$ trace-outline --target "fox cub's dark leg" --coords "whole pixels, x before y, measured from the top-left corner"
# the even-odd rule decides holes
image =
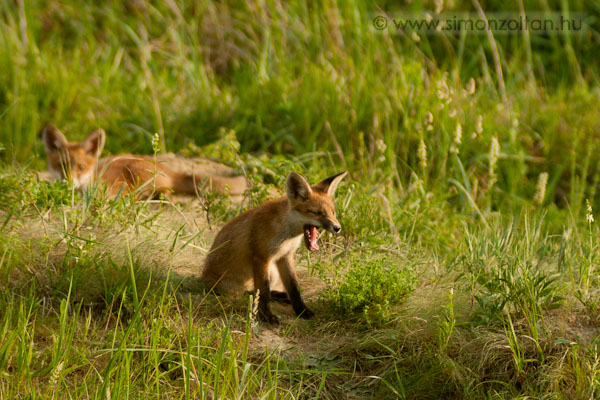
[[[258,314],[260,319],[273,325],[279,325],[279,318],[272,313],[269,305],[271,292],[268,277],[268,263],[263,260],[255,260],[253,267],[254,287],[259,290]]]
[[[315,314],[306,306],[301,297],[299,286],[294,263],[293,254],[291,254],[278,260],[276,264],[288,296],[296,315],[300,316],[305,319],[311,319]]]

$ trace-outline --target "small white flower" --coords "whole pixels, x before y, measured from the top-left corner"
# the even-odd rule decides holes
[[[594,219],[592,207],[589,201],[589,200],[586,199],[586,219],[589,224],[593,223],[594,221]]]
[[[158,153],[160,150],[160,137],[158,133],[155,133],[152,139],[152,142],[151,142],[154,153]]]

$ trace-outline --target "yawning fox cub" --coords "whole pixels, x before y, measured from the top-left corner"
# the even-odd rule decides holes
[[[218,234],[207,257],[202,277],[203,282],[210,287],[226,291],[259,290],[259,317],[276,326],[280,321],[271,311],[269,305],[272,290],[285,291],[297,315],[307,319],[315,314],[308,309],[301,297],[296,272],[294,256],[303,238],[308,251],[319,250],[318,241],[320,227],[335,234],[342,229],[337,219],[333,196],[341,180],[346,176],[347,172],[340,173],[311,186],[302,175],[292,172],[288,177],[286,183],[286,197],[268,201],[253,209],[248,210],[226,224]]]
[[[195,174],[188,174],[176,172],[157,162],[152,157],[127,154],[116,155],[100,159],[100,155],[105,144],[105,132],[101,129],[96,130],[80,142],[69,142],[63,134],[53,124],[47,124],[43,131],[43,139],[47,156],[49,172],[57,179],[66,179],[72,182],[76,189],[85,189],[97,178],[106,183],[109,195],[115,195],[122,190],[126,193],[138,190],[138,197],[154,197],[162,193],[166,194],[171,193],[196,194],[199,186],[203,182],[207,182],[210,188],[234,195],[241,194],[247,189],[247,183],[244,177],[230,177],[206,176]]]

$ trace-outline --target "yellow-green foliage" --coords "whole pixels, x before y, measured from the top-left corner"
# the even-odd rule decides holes
[[[104,399],[389,398],[428,399],[600,398],[600,290],[597,212],[599,208],[600,42],[597,0],[504,0],[316,1],[152,1],[0,0],[0,398]],[[288,304],[272,304],[283,323],[277,330],[256,321],[251,297],[215,296],[198,281],[201,265],[216,232],[225,221],[281,191],[290,170],[304,173],[312,183],[346,169],[350,172],[335,196],[342,229],[339,235],[322,234],[320,252],[298,251],[300,288],[307,303],[317,313],[314,321],[297,320]],[[210,192],[184,202],[101,198],[101,184],[79,194],[63,182],[41,182],[32,170],[46,166],[38,130],[48,121],[58,125],[71,140],[79,140],[99,126],[107,131],[105,154],[174,151],[217,159],[246,174],[252,185],[242,205]],[[535,33],[395,32],[393,17],[474,12],[480,3],[484,14],[580,16],[585,23],[580,31]],[[375,16],[387,18],[388,30],[380,31],[372,26]]]

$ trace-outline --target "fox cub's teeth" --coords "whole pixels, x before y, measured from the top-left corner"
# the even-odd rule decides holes
[[[305,244],[308,250],[312,251],[319,250],[318,242],[319,234],[319,227],[311,225],[304,226],[304,234]]]

